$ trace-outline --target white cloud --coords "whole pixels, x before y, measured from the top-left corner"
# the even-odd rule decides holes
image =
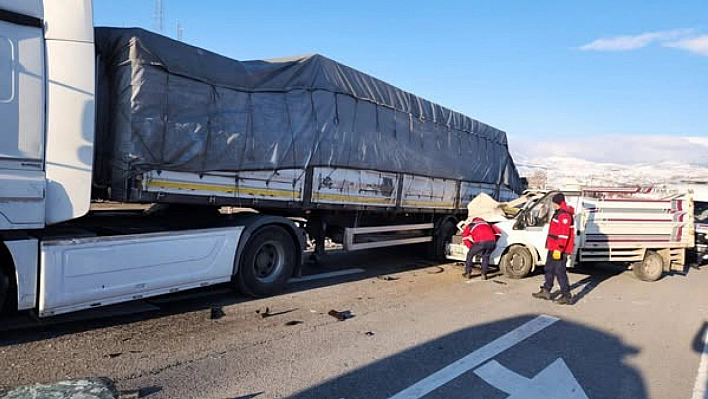
[[[636,35],[625,35],[598,39],[589,43],[579,47],[580,50],[587,51],[624,51],[640,49],[649,45],[655,42],[660,42],[673,41],[677,44],[676,40],[691,34],[692,29],[678,29],[676,30],[649,32]]]
[[[662,46],[666,47],[677,48],[685,50],[702,55],[708,56],[708,35],[703,35],[696,37],[662,43]]]

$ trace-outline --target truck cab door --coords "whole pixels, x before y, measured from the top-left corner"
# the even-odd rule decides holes
[[[40,228],[44,226],[45,175],[44,170],[44,129],[45,123],[44,112],[45,100],[44,47],[42,21],[37,15],[41,15],[41,5],[37,1],[36,10],[32,8],[32,2],[25,3],[11,1],[1,6],[2,10],[0,17],[0,229],[13,229]]]

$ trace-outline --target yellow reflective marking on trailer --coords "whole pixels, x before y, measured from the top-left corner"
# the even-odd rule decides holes
[[[332,201],[353,202],[361,202],[372,203],[389,204],[394,205],[396,199],[390,198],[382,198],[362,197],[342,195],[329,194],[325,194],[315,193],[313,196],[313,200],[328,200]]]
[[[411,206],[426,206],[438,208],[454,208],[454,202],[447,202],[427,201],[405,200],[403,202],[404,206],[410,205]]]
[[[148,188],[168,188],[201,191],[212,191],[244,195],[249,195],[275,197],[291,197],[300,198],[300,193],[294,191],[273,189],[261,189],[242,187],[234,187],[214,185],[190,183],[181,183],[152,180],[148,182]]]

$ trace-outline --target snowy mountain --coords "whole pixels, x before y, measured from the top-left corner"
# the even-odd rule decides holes
[[[521,176],[530,176],[534,171],[541,170],[546,173],[549,186],[556,187],[571,184],[594,185],[649,185],[659,185],[704,184],[708,185],[708,167],[704,166],[671,162],[663,162],[655,164],[622,164],[594,162],[572,157],[551,157],[540,159],[528,159],[514,158]]]
[[[546,172],[548,188],[556,188],[571,184],[590,185],[654,185],[681,188],[691,188],[698,187],[708,191],[708,138],[700,137],[632,136],[605,136],[593,138],[569,139],[561,143],[544,141],[510,140],[512,156],[519,171],[522,176],[529,177],[536,171]]]

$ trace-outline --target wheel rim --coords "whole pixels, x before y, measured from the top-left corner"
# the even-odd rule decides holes
[[[524,271],[526,267],[526,261],[524,256],[519,254],[513,254],[511,257],[509,264],[510,264],[512,272],[516,273],[520,273]]]
[[[663,269],[662,259],[658,257],[652,256],[644,260],[641,266],[643,271],[645,275],[650,276],[654,276],[660,273]]]
[[[275,280],[284,267],[285,257],[285,251],[282,243],[275,241],[269,241],[262,244],[258,249],[255,255],[253,266],[256,278],[263,282],[271,282]]]

